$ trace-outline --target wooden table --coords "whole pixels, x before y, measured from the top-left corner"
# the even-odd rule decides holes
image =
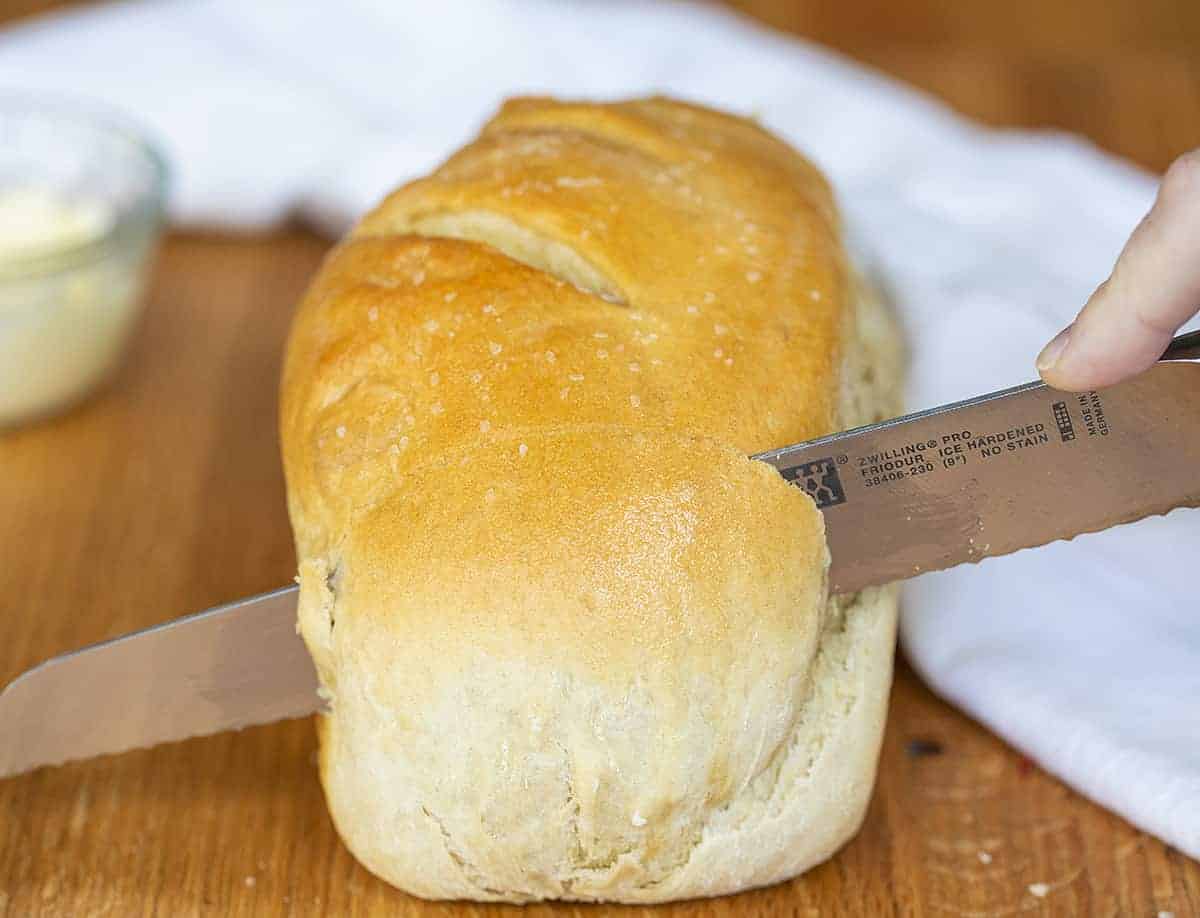
[[[295,301],[326,243],[296,230],[264,239],[172,237],[156,267],[147,314],[126,367],[105,394],[63,418],[0,437],[0,684],[48,655],[286,582],[295,570],[274,433],[281,342]],[[371,877],[341,846],[326,814],[314,768],[312,725],[297,720],[44,771],[0,783],[0,915],[498,914],[500,908],[419,904]],[[793,883],[732,898],[664,908],[673,915],[1113,915],[1200,914],[1200,866],[1079,797],[931,694],[900,665],[877,789],[863,832],[834,859]],[[1066,2],[940,3],[935,0],[799,3],[744,0],[742,5],[785,27],[816,36],[948,97],[957,107],[994,123],[1066,125],[1155,169],[1200,138],[1200,3],[1126,0],[1076,9]],[[6,10],[11,16],[53,4],[23,0]]]

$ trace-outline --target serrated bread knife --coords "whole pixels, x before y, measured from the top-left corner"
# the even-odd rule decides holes
[[[831,590],[843,593],[1094,531],[1200,502],[1200,332],[1176,338],[1159,363],[1139,377],[1109,389],[1078,395],[1063,393],[1036,382],[757,455],[812,496],[824,514],[832,559]],[[309,714],[321,708],[313,664],[295,629],[297,588],[293,586],[229,604],[53,658],[21,675],[0,694],[0,779],[42,766]]]

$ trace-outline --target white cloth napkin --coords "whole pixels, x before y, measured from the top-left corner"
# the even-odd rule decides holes
[[[901,307],[914,358],[908,405],[915,409],[1027,380],[1037,348],[1066,322],[1111,265],[1123,241],[1152,200],[1154,180],[1069,136],[983,130],[925,97],[825,51],[769,33],[718,9],[672,3],[452,0],[432,4],[366,0],[325,3],[173,0],[127,3],[40,20],[0,35],[0,86],[91,97],[135,114],[156,133],[175,167],[173,214],[181,222],[256,230],[297,213],[332,233],[344,227],[385,189],[432,166],[471,134],[506,94],[529,93],[608,97],[663,91],[753,114],[811,155],[834,180],[852,228],[876,257]],[[930,684],[1074,787],[1193,856],[1200,857],[1200,617],[1189,567],[1200,557],[1200,516],[1186,512],[918,579],[907,585],[902,631],[908,655]]]

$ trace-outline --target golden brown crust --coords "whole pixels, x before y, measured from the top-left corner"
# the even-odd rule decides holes
[[[432,175],[394,192],[327,261],[301,308],[291,340],[284,386],[284,444],[291,489],[342,503],[353,499],[340,481],[334,498],[322,469],[385,478],[490,425],[490,430],[567,423],[608,423],[700,433],[749,453],[827,433],[835,424],[836,381],[847,319],[845,270],[829,190],[814,169],[774,138],[743,120],[660,100],[601,107],[523,100],[508,104],[482,135]],[[490,247],[422,237],[477,229],[480,215],[507,220],[540,242],[561,244],[606,280],[619,306],[496,253],[516,234],[494,220],[481,226]],[[389,455],[398,433],[407,438],[401,457]]]
[[[815,678],[839,615],[825,599],[822,517],[805,497],[747,454],[824,434],[879,406],[884,396],[847,369],[864,361],[855,300],[829,189],[813,167],[750,121],[659,98],[601,106],[522,98],[508,103],[475,140],[430,176],[392,193],[327,259],[295,319],[285,367],[281,424],[289,503],[301,564],[301,629],[334,702],[322,739],[323,777],[338,827],[357,855],[379,874],[422,895],[510,899],[556,896],[644,901],[724,891],[776,878],[824,856],[856,825],[873,762],[887,670],[877,649],[890,639],[894,601],[879,593],[870,659],[852,678],[859,706],[805,712]],[[748,859],[716,879],[697,877],[710,827],[748,807],[740,833],[765,818],[747,789],[771,769],[786,775],[805,730],[856,757],[817,796],[832,813],[788,858]],[[537,834],[530,785],[568,809],[563,837]],[[525,793],[485,776],[499,745]],[[875,338],[891,338],[890,325],[874,317]],[[787,830],[766,836],[793,845]]]

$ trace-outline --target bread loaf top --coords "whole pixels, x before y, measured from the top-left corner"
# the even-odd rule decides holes
[[[828,187],[818,172],[781,142],[745,120],[660,98],[601,106],[520,98],[507,104],[476,139],[431,175],[395,191],[329,256],[300,309],[291,335],[283,387],[282,435],[292,515],[302,555],[326,551],[355,514],[398,487],[401,476],[471,445],[490,444],[522,458],[520,443],[529,431],[611,426],[614,437],[665,430],[710,438],[747,454],[825,434],[835,427],[842,348],[851,320],[836,214]],[[551,475],[545,486],[558,492],[589,486],[572,468],[569,478]]]

